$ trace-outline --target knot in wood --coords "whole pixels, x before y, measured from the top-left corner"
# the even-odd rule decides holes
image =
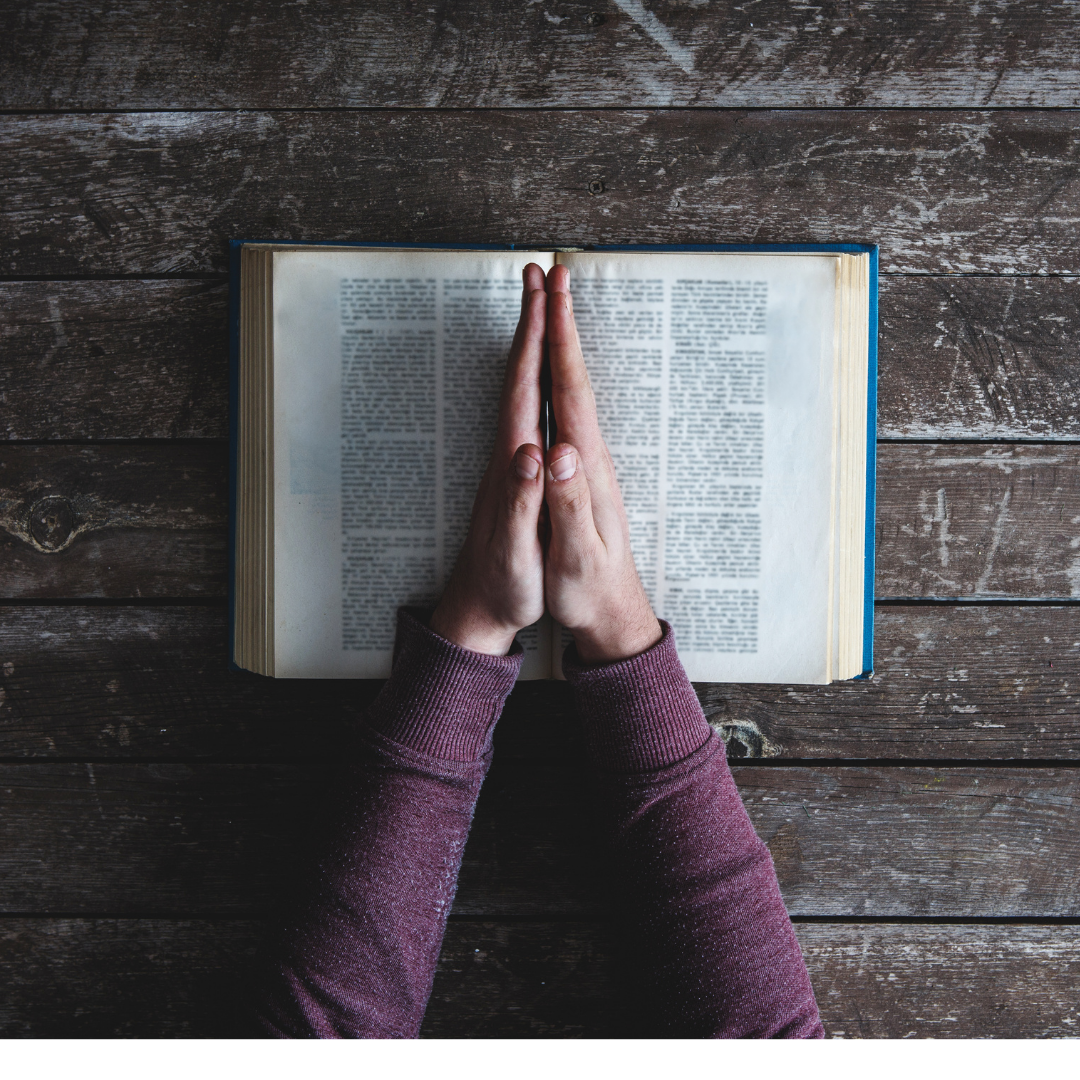
[[[70,542],[75,532],[76,516],[74,509],[67,498],[56,496],[50,496],[37,501],[30,510],[29,531],[36,545],[46,552],[57,552],[64,549]]]
[[[753,720],[725,721],[715,717],[708,717],[709,723],[725,742],[728,759],[757,758],[767,758],[781,755],[783,751],[782,745],[769,738]]]
[[[594,11],[588,13],[584,18],[585,24],[591,27],[595,27],[603,24],[606,20],[605,16],[599,12]]]
[[[588,192],[593,195],[598,195],[604,192],[605,188],[604,182],[599,179],[594,179],[588,183]]]

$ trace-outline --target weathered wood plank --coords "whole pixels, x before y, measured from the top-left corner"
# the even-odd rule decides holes
[[[226,760],[333,760],[344,748],[349,728],[382,685],[372,681],[271,680],[248,673],[228,671],[227,612],[222,608],[64,607],[7,608],[0,623],[3,701],[0,705],[0,757],[57,757],[99,760],[122,757],[186,760],[208,757]]]
[[[797,925],[796,930],[805,957],[828,1036],[838,1038],[1074,1038],[1078,1012],[1076,988],[1080,972],[1080,930],[1075,926]]]
[[[1080,930],[1073,926],[796,924],[828,1038],[1074,1038],[1077,1019],[1076,987],[1080,972]],[[422,1034],[428,1037],[640,1037],[648,1032],[628,1032],[620,1021],[619,978],[610,931],[601,924],[514,924],[450,922]]]
[[[881,437],[958,438],[1076,438],[1080,433],[1080,278],[1007,278],[950,276],[943,278],[881,278],[880,291],[878,431]]]
[[[1080,773],[1071,769],[738,767],[735,776],[752,820],[772,852],[786,903],[792,914],[827,916],[1076,916],[1080,911],[1080,887],[1074,869],[1080,857]],[[293,856],[311,848],[311,825],[331,775],[329,767],[98,764],[0,764],[0,910],[10,913],[236,915],[267,911],[294,872]],[[463,863],[455,911],[480,916],[598,913],[611,905],[601,884],[589,802],[595,783],[573,763],[497,762],[482,793]]]
[[[34,446],[0,442],[0,551],[7,557],[0,572],[0,597],[224,596],[226,591],[227,450],[224,444],[66,446],[62,444]],[[1004,597],[1069,598],[1080,594],[1080,446],[1065,443],[1040,446],[888,443],[878,449],[877,590],[878,597]]]
[[[179,445],[0,445],[0,595],[7,597],[84,597],[222,596],[226,589],[227,449],[219,443],[198,442]]]
[[[759,769],[740,767],[734,771],[755,828],[770,848],[788,909],[794,914],[818,914],[818,908],[843,907],[843,914],[948,916],[970,906],[981,914],[1074,914],[1080,907],[1080,889],[1071,868],[1080,857],[1080,776],[1070,770],[926,769]],[[828,881],[836,897],[826,901],[816,879]],[[874,854],[878,844],[889,848],[888,854]],[[969,901],[958,895],[968,889],[975,890]]]
[[[26,608],[7,608],[0,626],[0,757],[9,759],[331,761],[343,754],[350,729],[379,688],[378,682],[272,680],[227,670],[225,611],[205,608]],[[788,758],[1076,759],[1080,754],[1076,717],[1080,714],[1080,607],[887,607],[876,611],[876,673],[872,680],[822,686],[700,685],[698,691],[713,722],[731,735],[730,756],[759,752],[762,734]],[[496,730],[496,758],[558,758],[582,750],[568,687],[561,683],[528,683],[517,687]]]
[[[228,237],[317,240],[511,241],[528,244],[846,241],[878,241],[887,272],[1080,273],[1080,187],[1074,183],[1080,133],[1070,113],[913,111],[437,112],[407,110],[386,112],[170,113],[8,117],[0,134],[0,271],[9,275],[53,276],[224,271]]]
[[[876,534],[876,594],[880,597],[928,596],[967,597],[1080,597],[1080,446],[1066,444],[1030,445],[892,444],[879,447]]]
[[[210,281],[48,281],[0,283],[0,368],[6,406],[0,438],[29,440],[228,437],[226,286]],[[933,277],[882,278],[878,423],[881,437],[1060,439],[1080,436],[1080,278]]]
[[[1071,865],[1080,855],[1080,776],[1074,770],[967,768],[782,768],[738,766],[734,775],[754,826],[771,851],[786,904],[793,915],[910,916],[1072,915],[1080,905],[1080,889]],[[588,827],[595,817],[587,794],[592,788],[587,772],[575,777],[565,764],[539,766],[527,762],[499,764],[483,791],[463,864],[456,910],[482,916],[496,911],[526,915],[535,910],[576,912],[606,910],[611,906]]]
[[[1076,717],[1080,714],[1077,685],[1080,668],[1080,607],[879,607],[875,614],[875,674],[871,679],[838,683],[825,687],[700,685],[697,690],[712,724],[734,736],[728,756],[759,754],[761,733],[785,756],[807,758],[1075,758],[1080,752]]]
[[[288,881],[284,863],[295,862],[304,820],[320,802],[331,772],[329,768],[290,769],[286,767],[191,767],[179,764],[126,767],[90,763],[64,766],[0,766],[0,834],[5,848],[2,910],[8,912],[134,914],[165,911],[197,915],[269,912]]]
[[[594,1038],[631,1037],[620,1017],[619,982],[616,971],[618,944],[614,927],[604,923],[514,923],[449,921],[431,994],[420,1038]],[[648,1037],[649,1033],[638,1031],[636,1037]]]
[[[0,284],[0,375],[5,390],[1,438],[32,440],[59,439],[220,438],[228,436],[227,329],[227,286],[211,281],[16,282]]]
[[[110,10],[65,2],[10,7],[1,25],[0,64],[7,74],[0,102],[6,108],[380,107],[384,105],[462,107],[669,105],[689,106],[954,105],[1077,106],[1080,102],[1080,42],[1073,3],[1003,4],[973,8],[957,0],[877,3],[863,7],[837,3],[794,6],[773,0],[746,6],[688,4],[665,0],[644,5],[577,0],[523,8],[493,2],[452,2],[433,7],[410,3],[302,2],[223,3],[210,20],[196,3],[179,3],[164,10],[146,0]]]
[[[0,1038],[118,1038],[237,1037],[249,1034],[242,1011],[246,1005],[244,974],[264,931],[263,923],[239,920],[224,921],[99,919],[13,919],[0,919]]]
[[[952,1037],[1049,1038],[1074,1036],[1077,980],[1080,975],[1080,938],[1074,926],[796,924],[828,1036],[843,1038]],[[6,918],[0,922],[0,1034],[4,1038],[235,1037],[248,1031],[240,1011],[246,1004],[244,975],[265,926],[251,920],[59,919]],[[421,1037],[448,1038],[598,1037],[628,1035],[621,1024],[615,941],[611,929],[602,923],[470,922],[450,920]]]

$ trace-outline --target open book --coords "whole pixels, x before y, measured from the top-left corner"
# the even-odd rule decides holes
[[[465,536],[476,489],[493,445],[504,366],[519,313],[522,269],[528,262],[569,267],[575,313],[599,414],[626,505],[636,565],[657,615],[673,624],[680,657],[693,681],[825,683],[871,670],[877,249],[847,245],[809,249],[613,249],[557,251],[233,243],[233,466],[232,651],[236,666],[276,677],[379,678],[389,675],[398,607],[435,605]],[[565,632],[545,619],[518,635],[526,654],[522,678],[560,677]]]

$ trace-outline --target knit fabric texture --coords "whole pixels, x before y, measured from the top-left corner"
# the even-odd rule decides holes
[[[492,731],[520,671],[524,651],[515,640],[508,656],[494,656],[474,652],[447,641],[426,626],[426,613],[418,609],[404,609],[399,612],[392,675],[366,713],[365,725],[400,745],[433,758],[464,762],[476,761],[490,751]]]
[[[610,664],[590,667],[582,663],[573,644],[567,648],[563,660],[563,672],[573,688],[578,709],[584,725],[587,747],[594,762],[602,769],[629,772],[653,770],[687,757],[706,743],[712,733],[678,657],[672,628],[661,620],[662,639],[643,654]]]
[[[491,759],[491,732],[521,667],[520,649],[506,658],[473,653],[436,636],[415,613],[400,613],[393,673],[369,710],[355,768],[323,837],[323,853],[303,887],[301,901],[284,922],[255,1002],[262,1031],[278,1037],[416,1037],[423,1018],[477,796]],[[730,774],[721,740],[711,731],[676,653],[673,632],[664,623],[662,640],[640,656],[598,667],[583,666],[572,647],[564,658],[596,772],[606,835],[618,877],[613,894],[621,899],[641,1016],[640,1035],[698,1037],[823,1037],[823,1031],[799,946],[784,908],[769,852],[753,831]]]
[[[745,1038],[821,1038],[824,1034],[801,952],[782,899],[770,853],[752,827],[728,767],[724,743],[710,727],[677,655],[673,629],[661,620],[662,640],[636,657],[600,667],[585,667],[571,645],[563,658],[564,673],[573,688],[596,774],[606,838],[616,877],[612,894],[621,899],[625,952],[634,958],[626,970],[637,1015],[630,1022],[653,1036]]]

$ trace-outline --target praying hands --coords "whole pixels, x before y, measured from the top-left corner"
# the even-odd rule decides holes
[[[637,573],[630,547],[629,529],[611,457],[600,432],[594,399],[576,329],[567,268],[558,265],[546,274],[536,263],[525,267],[521,317],[508,359],[494,450],[477,495],[469,533],[445,593],[430,620],[431,629],[453,643],[477,652],[506,655],[516,633],[546,612],[573,633],[578,654],[585,663],[608,663],[640,654],[660,640],[661,630]],[[546,346],[550,368],[552,401],[560,442],[542,450],[539,422],[541,400],[540,375]]]

